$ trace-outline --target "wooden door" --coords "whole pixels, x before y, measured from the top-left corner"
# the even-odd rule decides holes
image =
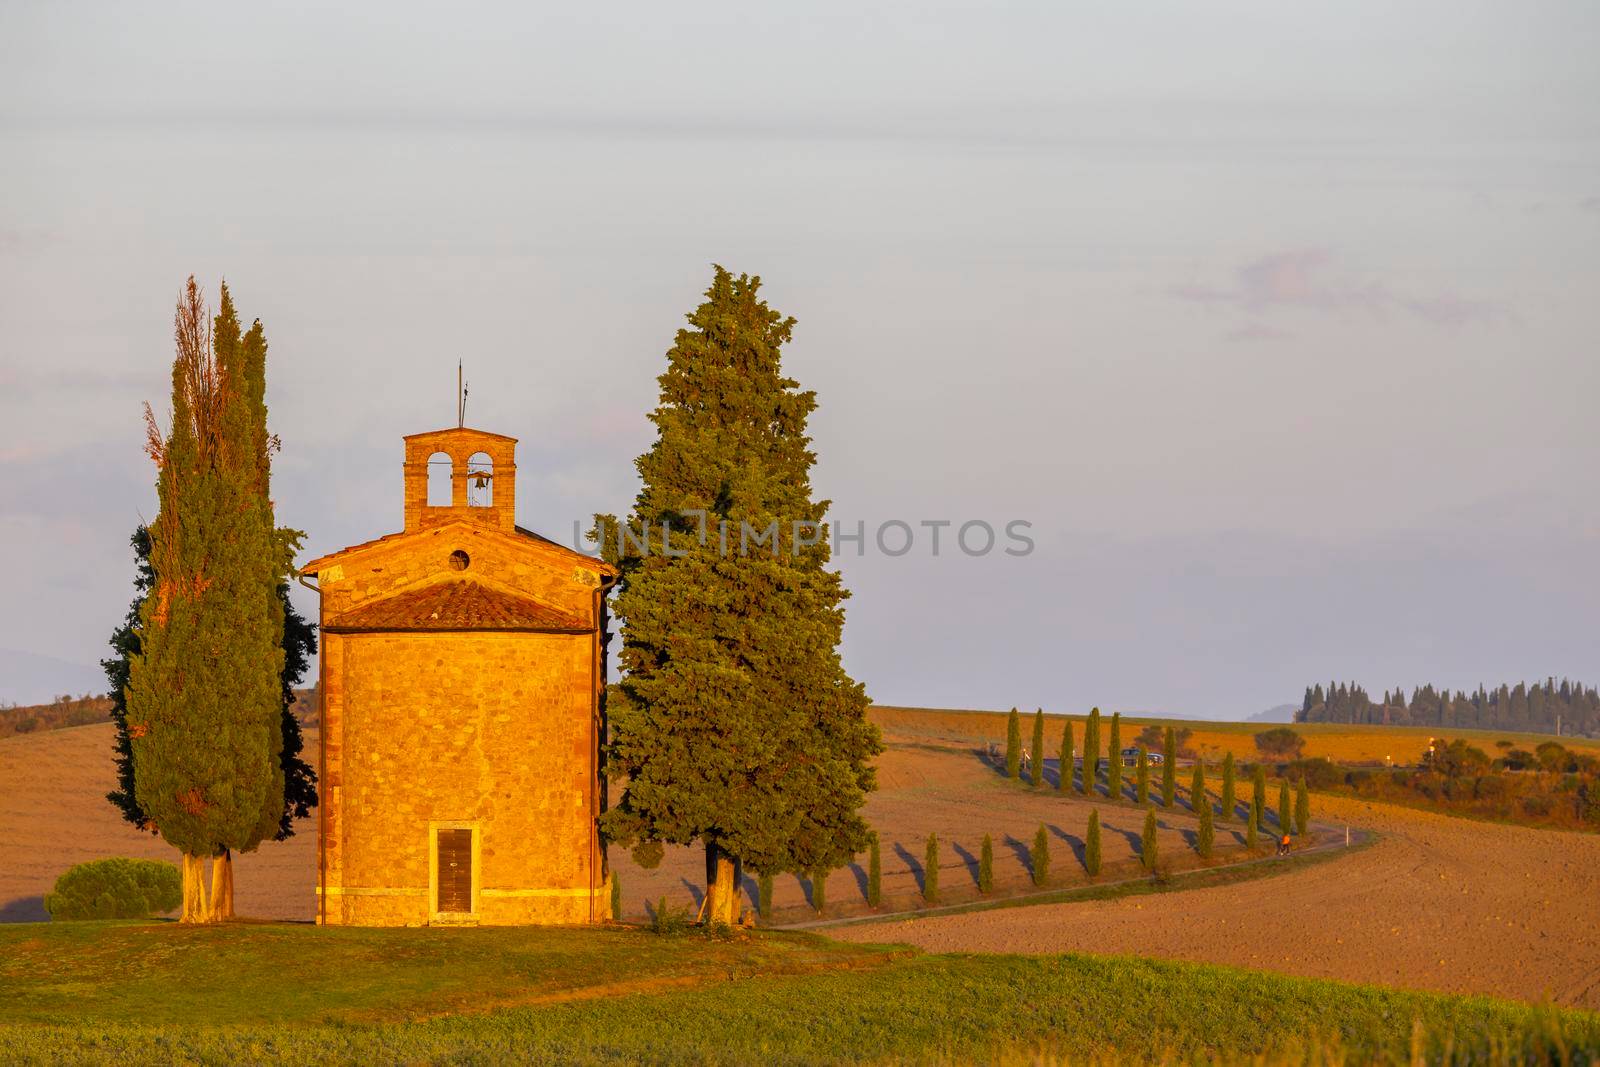
[[[437,834],[437,890],[436,911],[440,913],[472,913],[473,873],[472,869],[473,851],[472,845],[473,831],[469,829],[438,829]]]

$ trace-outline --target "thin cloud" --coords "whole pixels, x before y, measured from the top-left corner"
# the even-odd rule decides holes
[[[1233,342],[1248,343],[1292,339],[1295,335],[1291,332],[1259,322],[1250,322],[1225,334],[1225,339]]]
[[[1592,212],[1600,212],[1600,196],[1590,196],[1579,202],[1580,209]]]
[[[1281,252],[1246,263],[1235,270],[1233,284],[1225,286],[1182,284],[1169,287],[1169,294],[1177,299],[1210,306],[1233,307],[1258,315],[1284,308],[1336,314],[1360,313],[1380,318],[1397,312],[1434,325],[1450,327],[1491,324],[1511,317],[1504,309],[1488,301],[1462,298],[1453,294],[1415,294],[1398,292],[1380,282],[1347,279],[1338,275],[1332,255],[1326,250],[1313,248]],[[1249,325],[1229,335],[1230,339],[1265,339]]]

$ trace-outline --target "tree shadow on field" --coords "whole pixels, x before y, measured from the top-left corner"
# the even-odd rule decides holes
[[[740,888],[749,901],[749,907],[754,908],[759,907],[759,885],[757,879],[751,875],[747,874],[742,877]]]
[[[705,894],[705,890],[703,886],[698,885],[686,878],[681,878],[680,882],[689,892],[693,900],[695,907],[698,908],[702,905]]]
[[[39,922],[49,920],[49,915],[44,907],[42,896],[32,896],[13,899],[0,906],[0,923]]]
[[[1050,823],[1047,828],[1049,832],[1066,843],[1071,850],[1076,860],[1080,865],[1084,862],[1086,846],[1084,840],[1067,833],[1058,826]]]
[[[920,892],[925,892],[925,872],[922,862],[915,857],[902,843],[896,842],[893,847],[894,853],[906,864],[914,878]]]
[[[963,845],[952,843],[952,849],[962,861],[976,885],[978,881],[980,864],[978,859]]]
[[[1002,839],[1002,844],[1011,850],[1024,867],[1031,879],[1034,873],[1032,852],[1030,846],[1008,834]]]
[[[1126,841],[1134,857],[1142,857],[1143,851],[1142,832],[1120,829],[1102,820],[1102,830],[1106,833],[1119,835]]]
[[[868,877],[866,872],[859,862],[852,862],[847,868],[855,880],[858,890],[864,900],[868,898]]]
[[[1040,788],[1048,788],[1059,789],[1060,775],[1060,759],[1045,759],[1039,761],[1043,764],[1040,769],[1043,779]],[[1051,770],[1053,766],[1056,772],[1052,775]]]

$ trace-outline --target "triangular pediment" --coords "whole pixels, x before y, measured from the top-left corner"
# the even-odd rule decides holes
[[[468,577],[434,580],[367,601],[328,620],[323,629],[329,632],[392,632],[486,630],[566,633],[586,633],[594,629],[587,620],[520,592]]]

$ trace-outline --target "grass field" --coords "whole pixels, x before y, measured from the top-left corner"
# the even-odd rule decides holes
[[[1032,1062],[1040,1055],[1079,1062],[1099,1054],[1125,1063],[1177,1058],[1246,1062],[1261,1049],[1342,1053],[1351,1062],[1407,1063],[1421,1050],[1440,1063],[1447,1043],[1453,1062],[1593,1061],[1600,1044],[1600,1016],[1475,998],[1457,998],[1126,957],[921,955],[877,946],[848,946],[801,934],[769,934],[724,943],[689,934],[671,939],[632,929],[331,930],[299,925],[245,925],[199,930],[158,923],[25,925],[0,930],[0,1057],[12,1062],[597,1062]]]
[[[1438,727],[1387,726],[1313,723],[1289,725],[1305,739],[1305,757],[1324,756],[1337,762],[1413,764],[1426,750],[1430,737],[1462,737],[1495,756],[1495,741],[1506,740],[1531,751],[1544,741],[1557,740],[1552,735],[1490,730],[1447,729]],[[1006,712],[994,711],[873,706],[870,713],[875,722],[902,735],[922,734],[931,738],[968,741],[977,745],[991,740],[1003,745],[1006,734]],[[1167,719],[1123,716],[1123,746],[1129,746],[1140,729],[1148,723],[1192,730],[1188,745],[1209,760],[1218,760],[1230,750],[1236,758],[1257,759],[1254,736],[1276,724]],[[1059,749],[1062,716],[1046,713],[1046,751],[1052,757]],[[1570,748],[1600,751],[1600,740],[1566,737],[1559,740]],[[1085,715],[1073,715],[1076,743],[1082,746]],[[1024,743],[1031,737],[1031,716],[1024,715]],[[1104,729],[1102,745],[1110,745]]]

